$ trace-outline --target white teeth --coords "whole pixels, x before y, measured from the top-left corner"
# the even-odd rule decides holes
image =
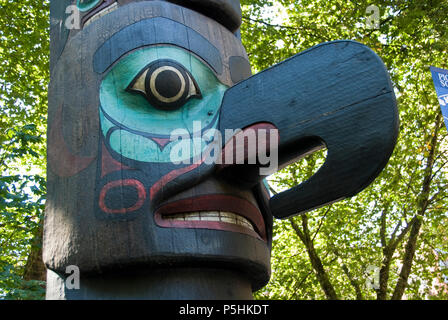
[[[170,215],[162,218],[166,220],[179,221],[213,221],[220,222],[218,221],[239,225],[248,228],[255,231],[253,226],[249,220],[239,215],[230,212],[216,211],[202,211],[198,212],[185,213]]]

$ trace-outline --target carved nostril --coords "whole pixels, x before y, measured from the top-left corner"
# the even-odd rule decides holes
[[[144,185],[139,181],[135,179],[127,179],[125,180],[118,180],[112,181],[103,186],[100,193],[98,203],[99,207],[104,213],[111,214],[123,214],[133,212],[141,208],[146,200],[146,193]]]

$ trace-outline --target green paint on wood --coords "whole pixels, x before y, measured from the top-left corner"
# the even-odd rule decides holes
[[[77,6],[80,11],[84,12],[89,10],[93,8],[101,2],[103,0],[78,0],[77,2]]]
[[[115,123],[119,123],[123,130],[117,130],[110,137],[110,145],[113,150],[130,159],[148,162],[169,162],[173,160],[170,156],[173,147],[180,143],[189,143],[186,141],[169,143],[165,148],[161,148],[152,140],[148,136],[164,137],[169,138],[173,131],[181,129],[193,135],[193,121],[200,121],[202,128],[210,126],[216,128],[218,118],[217,117],[224,93],[229,88],[220,82],[210,68],[193,55],[182,49],[170,46],[155,46],[140,49],[125,57],[111,69],[102,82],[100,90],[100,103],[104,111]],[[192,98],[179,109],[167,111],[158,109],[153,106],[140,94],[125,90],[129,85],[149,63],[161,59],[170,59],[179,63],[189,72],[197,83],[202,95],[201,99]],[[190,154],[182,154],[174,160],[183,161],[190,158],[204,149],[206,145],[202,143],[201,150],[193,149],[191,142]],[[101,125],[104,136],[113,125],[101,111],[100,114]]]

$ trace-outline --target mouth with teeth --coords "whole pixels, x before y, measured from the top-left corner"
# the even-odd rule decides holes
[[[222,222],[239,225],[251,229],[252,231],[256,231],[249,220],[243,217],[236,214],[230,212],[212,211],[202,211],[204,212],[199,212],[176,214],[164,217],[162,219],[173,221],[209,221]]]
[[[264,220],[260,211],[257,206],[247,200],[233,196],[227,195],[207,195],[192,198],[179,200],[165,204],[158,208],[154,215],[155,221],[158,226],[168,228],[177,228],[206,229],[228,231],[246,234],[262,240],[266,241],[266,233]]]

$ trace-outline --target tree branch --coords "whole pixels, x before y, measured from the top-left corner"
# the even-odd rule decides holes
[[[341,266],[343,270],[350,282],[355,291],[357,301],[358,300],[364,300],[364,299],[359,282],[353,277],[345,263],[342,263],[342,266]],[[334,247],[333,251],[338,258],[342,261],[342,257],[340,256],[339,251],[335,248]]]
[[[431,184],[431,179],[437,147],[439,130],[443,125],[441,113],[438,111],[436,119],[435,131],[430,142],[430,147],[422,185],[422,189],[418,203],[420,209],[412,224],[410,235],[406,244],[404,257],[403,258],[403,264],[401,268],[400,274],[392,296],[392,300],[399,300],[401,299],[408,284],[408,278],[411,271],[413,261],[416,249],[417,249],[417,242],[420,230],[423,223],[423,217],[427,209]]]
[[[292,226],[296,233],[304,244],[306,248],[309,258],[314,270],[316,271],[316,276],[322,289],[329,300],[338,300],[339,298],[331,282],[327,273],[324,268],[321,260],[314,247],[313,241],[309,238],[309,231],[307,221],[307,217],[305,213],[302,217],[302,223],[303,231],[299,227],[291,217],[289,220]]]
[[[314,240],[321,228],[325,220],[325,218],[330,210],[332,205],[330,205],[324,214],[319,224],[319,225],[312,238],[311,241],[315,241]]]

